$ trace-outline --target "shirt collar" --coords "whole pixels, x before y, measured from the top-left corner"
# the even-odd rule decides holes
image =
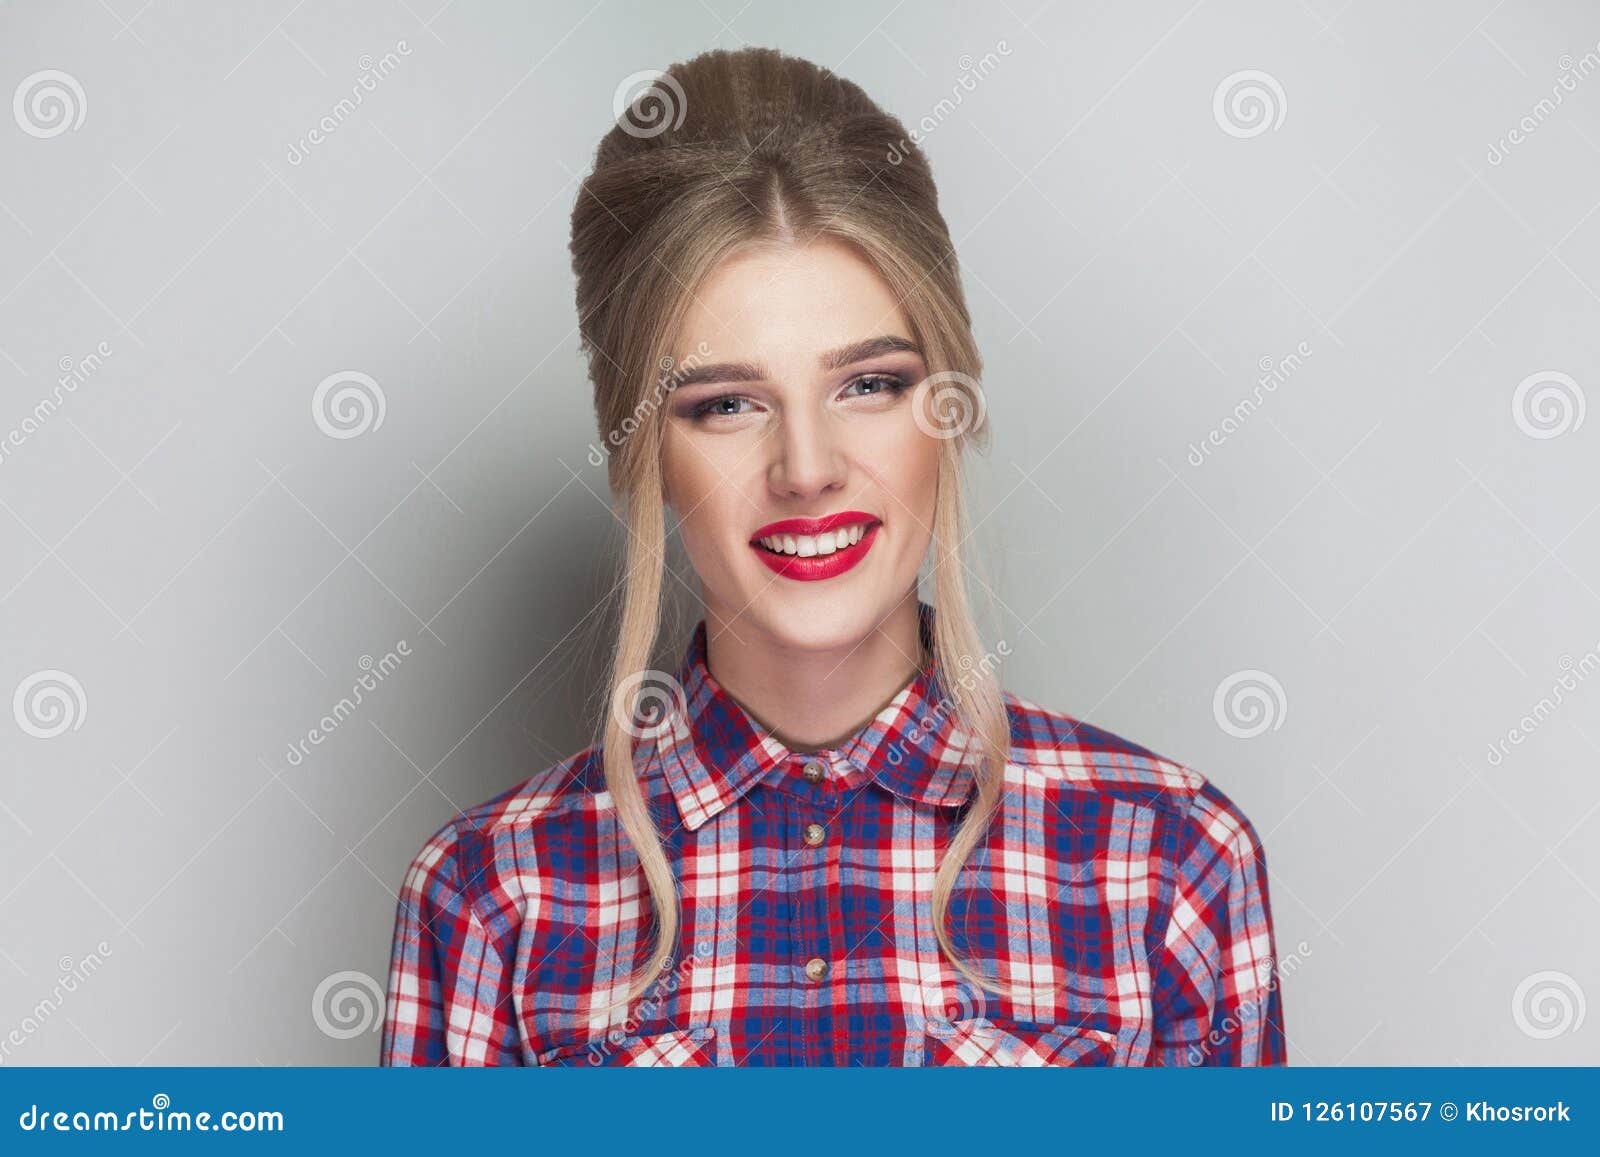
[[[776,766],[799,753],[788,748],[758,724],[717,682],[706,665],[706,629],[703,621],[696,628],[676,677],[683,689],[682,712],[674,711],[655,736],[665,776],[686,828],[693,831],[739,799]],[[944,692],[931,663],[923,667],[904,688],[851,738],[815,758],[842,761],[890,791],[912,802],[957,808],[967,800],[973,785],[973,772],[962,756],[967,740],[952,718],[953,702]],[[919,603],[919,626],[926,651],[931,652],[933,609]]]

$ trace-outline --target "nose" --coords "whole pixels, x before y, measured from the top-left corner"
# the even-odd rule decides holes
[[[794,414],[786,417],[777,435],[773,457],[768,469],[768,485],[775,494],[789,498],[812,498],[843,487],[846,481],[847,463],[828,416],[819,414]]]

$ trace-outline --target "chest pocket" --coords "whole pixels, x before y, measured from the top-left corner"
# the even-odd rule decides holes
[[[1121,1064],[1122,1049],[1115,1035],[1088,1027],[975,1017],[964,1019],[928,1022],[925,1031],[924,1065],[963,1067],[1110,1066]]]
[[[543,1066],[713,1067],[717,1064],[716,1029],[706,1026],[624,1038],[620,1040],[603,1039],[556,1047],[539,1054],[538,1063]]]

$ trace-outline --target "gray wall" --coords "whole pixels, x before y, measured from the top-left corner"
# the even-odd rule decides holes
[[[996,442],[976,473],[974,505],[1014,691],[1105,726],[1208,773],[1246,809],[1267,844],[1294,1063],[1561,1063],[1600,1061],[1600,1025],[1580,1021],[1584,993],[1600,996],[1600,485],[1600,330],[1600,18],[1583,3],[970,5],[660,3],[232,5],[32,2],[0,8],[0,96],[23,91],[0,127],[0,656],[0,1027],[4,1063],[373,1063],[378,1043],[366,985],[383,985],[396,889],[407,860],[440,822],[584,744],[618,529],[604,503],[564,246],[573,195],[625,77],[717,45],[771,44],[835,67],[917,127],[933,160],[976,316]],[[302,759],[289,754],[372,665],[373,692]],[[1228,103],[1229,87],[1266,93],[1267,119]]]

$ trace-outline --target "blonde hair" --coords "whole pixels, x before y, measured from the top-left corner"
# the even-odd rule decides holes
[[[630,1003],[669,965],[680,934],[677,884],[635,770],[632,735],[615,703],[650,665],[660,627],[665,538],[661,457],[660,370],[671,365],[691,291],[726,258],[753,245],[802,244],[823,237],[853,245],[887,282],[910,322],[932,380],[950,381],[969,420],[956,436],[941,440],[934,525],[934,667],[976,779],[971,804],[934,875],[932,906],[937,941],[959,971],[982,988],[1000,987],[957,955],[945,925],[955,879],[997,812],[1010,745],[1006,709],[990,664],[974,661],[981,651],[965,583],[961,457],[965,444],[985,434],[981,398],[970,396],[982,371],[952,247],[928,164],[897,119],[881,110],[858,86],[813,63],[764,48],[709,51],[658,74],[601,142],[573,209],[571,245],[579,320],[613,492],[623,503],[628,528],[622,609],[601,738],[604,779],[618,819],[639,858],[658,924],[655,949],[616,1003]]]

